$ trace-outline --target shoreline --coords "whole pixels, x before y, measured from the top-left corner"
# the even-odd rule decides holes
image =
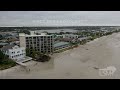
[[[120,61],[119,62],[120,45],[120,33],[114,33],[111,35],[105,36],[95,39],[92,41],[88,42],[84,45],[80,45],[76,48],[71,49],[60,53],[56,53],[52,55],[52,60],[45,62],[44,63],[40,62],[31,61],[26,63],[28,66],[26,67],[31,69],[30,70],[29,72],[25,70],[25,69],[18,65],[9,69],[4,70],[0,71],[0,78],[4,79],[7,78],[14,78],[12,79],[19,78],[38,78],[45,79],[49,78],[67,79],[73,79],[78,78],[82,79],[97,78],[97,79],[104,78],[106,79],[111,78],[120,78],[119,74],[120,74],[119,70],[120,66],[119,67]],[[109,77],[103,77],[99,76],[98,70],[97,70],[93,67],[100,68],[105,68],[109,66],[114,66],[118,69],[117,70],[113,76]]]

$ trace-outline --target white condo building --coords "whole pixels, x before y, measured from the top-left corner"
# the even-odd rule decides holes
[[[16,61],[21,60],[26,56],[26,52],[24,47],[20,47],[15,45],[8,45],[3,47],[2,46],[1,50],[6,56],[7,54],[9,58]]]
[[[52,53],[54,50],[54,44],[53,46],[54,42],[54,36],[52,35],[48,35],[45,33],[37,34],[37,32],[33,31],[31,31],[30,35],[29,35],[22,33],[19,34],[20,46],[21,47],[29,48],[30,50],[35,49],[33,50],[38,51],[42,53]]]

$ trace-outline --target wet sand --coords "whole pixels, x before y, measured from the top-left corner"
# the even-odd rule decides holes
[[[72,49],[61,53],[55,54],[53,55],[51,60],[48,62],[43,62],[45,63],[39,62],[31,61],[27,63],[27,67],[17,66],[14,67],[6,70],[0,71],[0,78],[3,79],[43,79],[103,79],[120,79],[120,69],[119,71],[120,65],[120,33],[116,33],[108,36],[104,36],[93,41],[89,42],[85,45],[81,45],[77,48]],[[113,76],[100,76],[99,74],[99,70],[96,68],[105,68],[110,66],[114,66],[117,69]]]

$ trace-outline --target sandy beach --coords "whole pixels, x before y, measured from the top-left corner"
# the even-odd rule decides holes
[[[104,36],[93,41],[89,42],[85,45],[81,45],[77,48],[72,49],[61,53],[54,54],[49,62],[44,62],[46,63],[31,61],[26,63],[27,67],[24,68],[24,67],[18,65],[12,68],[6,70],[0,71],[0,79],[120,79],[120,33],[115,33],[113,34],[108,36]],[[94,68],[105,68],[110,66],[114,66],[116,68],[116,72],[111,76],[100,76],[99,74],[99,70]]]

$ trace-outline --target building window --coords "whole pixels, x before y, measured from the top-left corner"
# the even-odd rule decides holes
[[[36,45],[39,47],[39,44]]]
[[[39,41],[39,39],[36,40]]]
[[[29,45],[29,42],[26,42],[27,45]]]
[[[28,37],[25,38],[28,39]]]
[[[49,50],[48,52],[50,52]]]
[[[29,40],[26,40],[26,42],[29,42]]]
[[[33,39],[36,39],[36,37],[33,37]]]
[[[32,37],[29,37],[29,39],[32,39]]]
[[[43,39],[40,40],[43,41]]]
[[[31,46],[30,49],[33,49]]]

